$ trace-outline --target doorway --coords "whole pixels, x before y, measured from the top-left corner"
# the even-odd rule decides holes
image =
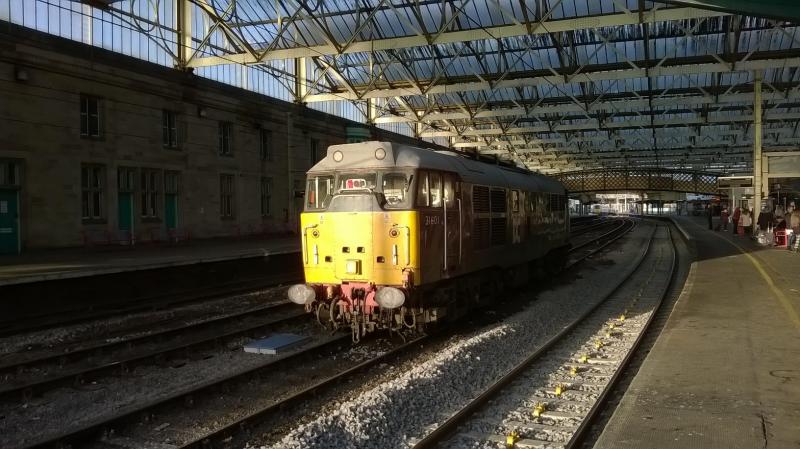
[[[20,250],[19,215],[19,192],[16,190],[0,190],[0,254],[19,254]]]

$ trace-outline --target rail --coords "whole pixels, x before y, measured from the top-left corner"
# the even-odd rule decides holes
[[[423,449],[435,447],[449,437],[474,414],[529,369],[539,360],[596,312],[598,308],[619,292],[640,268],[650,252],[656,231],[656,227],[651,235],[645,248],[638,258],[633,267],[611,291],[601,300],[592,306],[507,373],[487,388],[479,395],[426,435],[414,445],[414,449]],[[567,447],[571,449],[576,448],[585,437],[592,420],[596,417],[614,384],[618,379],[618,374],[616,374],[592,409],[590,413],[572,437]],[[670,233],[670,240],[673,246],[673,254],[669,278],[658,302],[658,307],[662,303],[674,279],[677,253]],[[626,364],[642,339],[643,330],[625,359]],[[650,316],[646,328],[650,324],[655,313]],[[508,447],[515,447],[513,438]],[[616,373],[623,371],[621,366]]]

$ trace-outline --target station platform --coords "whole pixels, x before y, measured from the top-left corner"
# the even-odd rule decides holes
[[[100,248],[85,248],[39,251],[35,251],[13,256],[0,256],[0,286],[20,284],[52,280],[75,278],[208,263],[295,253],[300,251],[299,239],[295,236],[281,236],[266,238],[218,239],[198,240],[167,246],[144,245],[135,247],[123,246],[108,246]]]
[[[800,448],[800,275],[800,254],[786,250],[759,246],[749,238],[734,235],[729,231],[709,231],[706,217],[674,217],[675,222],[690,238],[689,243],[694,259],[685,284],[665,326],[596,443],[594,449],[647,448]]]

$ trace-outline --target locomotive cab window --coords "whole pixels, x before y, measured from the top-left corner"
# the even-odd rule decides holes
[[[314,210],[323,209],[327,207],[333,192],[333,176],[329,175],[323,175],[321,176],[309,176],[306,191],[306,206],[307,210]]]
[[[406,207],[410,196],[409,192],[413,176],[402,172],[391,172],[383,174],[381,185],[387,208],[393,208]]]
[[[453,189],[454,182],[451,175],[444,175],[434,172],[420,171],[418,175],[416,207],[426,207],[441,208],[443,199],[448,196],[447,208],[451,207],[454,203]]]
[[[429,173],[428,177],[429,179],[430,206],[437,208],[442,206],[442,184],[441,177],[439,173]]]
[[[362,190],[374,191],[377,184],[377,175],[374,173],[338,173],[336,177],[337,178],[336,189],[336,194]]]
[[[445,174],[443,177],[443,193],[445,204],[448,209],[452,209],[456,206],[457,190],[458,185],[454,178],[454,176],[450,174]]]
[[[429,180],[428,175],[425,171],[420,171],[418,175],[417,192],[417,198],[416,205],[419,207],[430,207],[429,188]]]

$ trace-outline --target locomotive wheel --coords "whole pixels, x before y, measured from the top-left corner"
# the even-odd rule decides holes
[[[317,306],[316,312],[316,316],[318,323],[328,330],[333,330],[332,310],[333,308],[328,303],[322,302]]]

